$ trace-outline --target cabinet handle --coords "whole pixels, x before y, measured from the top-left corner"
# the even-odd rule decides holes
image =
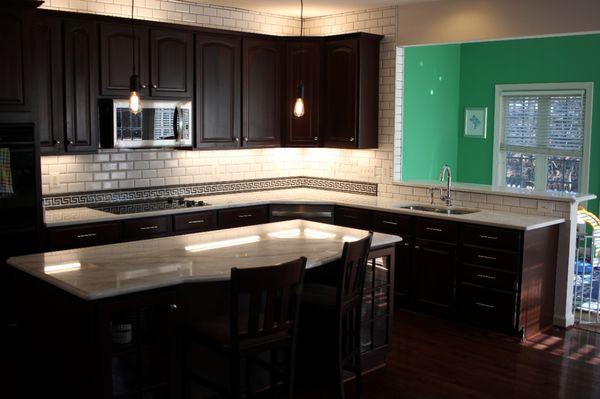
[[[141,83],[140,88],[143,90],[147,88],[147,85],[143,84],[142,85]]]
[[[187,221],[188,224],[192,224],[203,223],[205,222],[204,219],[201,219],[197,220],[193,220]]]
[[[414,248],[418,250],[419,248],[420,250],[420,246],[419,245],[415,245]]]
[[[152,84],[151,86],[153,89],[157,89],[157,85],[156,84]]]
[[[250,139],[248,137],[244,137],[244,141],[246,142]]]
[[[480,238],[492,240],[498,240],[498,237],[485,235],[479,235]]]
[[[443,232],[443,229],[430,227],[426,227],[425,229],[429,231],[439,232]]]
[[[239,143],[240,142],[240,138],[238,137],[237,136],[234,140],[234,141]]]
[[[354,142],[355,138],[354,137],[350,137],[349,140],[350,142]]]
[[[341,217],[349,219],[357,219],[358,217],[353,215],[343,214],[339,216],[341,216]]]
[[[248,218],[253,216],[253,214],[242,214],[237,216],[239,217],[237,218]]]
[[[399,223],[390,221],[384,220],[382,222],[383,224],[387,224],[396,226]]]
[[[75,144],[74,143],[74,141],[72,140],[68,140],[68,144],[71,145]]]
[[[79,234],[78,233],[77,238],[88,238],[97,236],[97,233],[88,233],[86,234]]]
[[[495,309],[496,306],[484,303],[479,302],[475,302],[475,305],[486,308],[491,309]]]
[[[495,257],[483,255],[478,254],[480,255],[477,255],[477,257],[481,259],[492,260],[497,260],[497,258]]]
[[[150,226],[140,227],[140,230],[151,230],[158,229],[158,226],[154,225],[152,226]]]
[[[174,310],[178,309],[178,306],[175,304],[170,304],[169,307],[170,309]]]
[[[313,139],[314,141],[318,141],[318,137],[315,136]]]
[[[61,142],[60,140],[54,140],[53,143],[54,145],[58,145],[62,143]]]
[[[496,280],[496,277],[495,276],[491,276],[483,274],[477,274],[476,276],[480,278],[482,278],[492,280]]]

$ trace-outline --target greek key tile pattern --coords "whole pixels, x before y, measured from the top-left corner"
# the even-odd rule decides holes
[[[377,184],[352,181],[348,181],[308,177],[283,177],[281,178],[248,180],[161,187],[142,189],[101,191],[54,195],[45,196],[42,203],[46,209],[83,206],[101,203],[157,198],[158,197],[195,196],[237,193],[244,192],[296,188],[310,188],[377,196]]]

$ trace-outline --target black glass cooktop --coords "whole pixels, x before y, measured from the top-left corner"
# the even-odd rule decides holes
[[[203,201],[188,200],[182,197],[159,198],[139,201],[126,201],[114,203],[107,205],[95,206],[94,209],[115,214],[126,214],[146,212],[162,210],[188,208],[202,207],[208,205]]]

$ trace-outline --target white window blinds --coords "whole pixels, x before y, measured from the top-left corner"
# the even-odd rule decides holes
[[[520,92],[506,92],[502,93],[503,106],[502,135],[500,143],[500,150],[521,153],[531,153],[556,156],[583,157],[585,121],[585,90],[566,91],[532,92],[528,93]]]

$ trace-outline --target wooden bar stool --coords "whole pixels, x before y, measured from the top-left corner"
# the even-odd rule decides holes
[[[335,265],[335,286],[325,284],[309,283],[305,284],[302,300],[302,315],[301,338],[307,347],[318,348],[315,353],[307,355],[312,358],[303,364],[309,364],[315,361],[315,357],[325,355],[330,347],[334,349],[328,354],[333,357],[335,384],[338,398],[344,398],[344,389],[343,385],[344,371],[350,372],[355,375],[357,393],[357,397],[362,397],[361,354],[361,318],[364,284],[372,238],[372,233],[367,237],[357,241],[345,243],[341,260]]]
[[[268,387],[274,396],[292,398],[294,391],[295,352],[298,321],[298,314],[307,258],[303,257],[280,265],[243,269],[232,268],[231,273],[230,304],[229,315],[199,321],[184,329],[183,351],[184,393],[186,397],[190,397],[190,382],[193,381],[212,390],[232,398],[250,397],[253,393],[248,385],[242,390],[241,380],[241,361],[245,359],[247,371],[250,365],[258,366],[269,373],[270,379]],[[187,369],[185,355],[193,342],[215,351],[229,358],[230,362],[230,379],[229,388],[222,386]],[[285,352],[283,368],[278,364],[281,353]],[[269,359],[265,360],[264,355],[269,355]]]

